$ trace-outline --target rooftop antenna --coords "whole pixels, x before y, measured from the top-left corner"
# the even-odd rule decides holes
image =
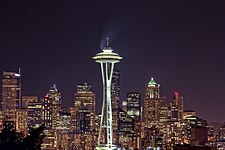
[[[21,77],[21,68],[19,66],[19,74]]]
[[[55,83],[54,83],[52,88],[57,91],[58,91]]]

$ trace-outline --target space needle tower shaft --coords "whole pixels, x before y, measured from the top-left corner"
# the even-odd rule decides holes
[[[103,88],[103,101],[101,115],[100,126],[98,138],[98,141],[96,149],[105,149],[110,150],[114,149],[113,143],[113,139],[112,120],[112,115],[111,96],[111,83],[114,65],[114,64],[119,62],[122,58],[122,57],[118,55],[119,54],[113,52],[113,50],[109,45],[109,38],[107,38],[106,45],[102,50],[103,51],[99,53],[94,56],[93,59],[98,63],[100,63],[101,69],[102,78]],[[101,142],[102,132],[103,130],[104,132],[104,138],[105,136],[104,142]]]

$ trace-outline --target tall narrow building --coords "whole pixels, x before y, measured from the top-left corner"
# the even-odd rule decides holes
[[[162,112],[161,114],[162,109],[165,105],[165,97],[161,97],[160,94],[160,85],[155,82],[153,78],[151,78],[151,80],[146,84],[145,91],[144,108],[144,123],[146,128],[157,127],[155,128],[160,128],[161,124],[160,119]]]
[[[172,100],[171,107],[171,120],[174,120],[180,122],[182,125],[183,121],[183,114],[184,110],[183,101],[183,97],[177,92],[175,92],[174,95],[173,102]]]
[[[20,74],[13,72],[7,72],[3,71],[2,82],[2,103],[3,118],[7,121],[12,121],[16,126],[17,120],[17,114],[18,114],[17,110],[20,109],[21,105],[21,78]]]
[[[28,128],[36,128],[42,125],[42,104],[40,99],[36,96],[23,96],[23,99],[25,104],[22,106],[27,105],[28,116],[28,120],[27,125],[28,123]]]
[[[61,107],[61,95],[57,88],[56,89],[56,85],[54,84],[42,100],[42,120],[45,125],[46,129],[45,131],[46,137],[45,139],[44,137],[44,141],[42,145],[42,149],[52,149],[57,148],[57,134],[56,130],[59,122],[59,115]]]
[[[48,95],[50,100],[51,98],[52,102],[52,128],[55,129],[57,128],[59,119],[59,115],[61,108],[61,94],[58,90],[55,84],[54,84],[52,88],[50,89]]]
[[[62,107],[59,115],[59,122],[57,128],[57,149],[62,150],[67,150],[72,149],[71,144],[73,142],[69,141],[71,140],[70,131],[71,119],[71,115],[69,111],[69,108],[65,107]]]
[[[127,118],[131,117],[133,121],[132,126],[132,132],[131,132],[129,137],[130,137],[129,141],[131,141],[129,145],[129,146],[134,148],[135,149],[141,149],[141,120],[142,122],[141,116],[142,118],[141,111],[141,93],[139,92],[128,92],[127,95],[126,102],[127,106],[126,111],[127,109]]]
[[[95,95],[92,91],[91,86],[91,84],[85,83],[81,84],[78,84],[76,93],[74,95],[74,114],[72,114],[74,118],[74,126],[73,124],[75,131],[75,139],[77,139],[75,142],[75,146],[77,146],[73,149],[87,150],[85,149],[94,149],[95,135]]]
[[[57,88],[56,89],[56,85],[54,84],[49,91],[48,91],[43,100],[43,108],[42,106],[43,111],[42,115],[44,123],[46,127],[47,128],[56,129],[59,114],[61,106],[61,95]]]
[[[17,110],[16,128],[17,131],[23,133],[21,134],[26,135],[28,131],[28,127],[27,125],[28,119],[27,121],[28,117],[28,114],[27,109],[23,108]]]
[[[168,149],[172,147],[177,144],[181,144],[191,139],[188,137],[187,136],[186,131],[189,132],[188,130],[185,130],[186,127],[183,128],[183,108],[183,97],[177,92],[175,92],[173,98],[172,102],[170,104],[170,121],[167,121],[167,124],[166,129],[167,129],[165,141],[166,141],[166,148]]]
[[[114,68],[113,71],[112,77],[111,90],[111,96],[112,104],[112,108],[118,108],[120,105],[120,70],[118,68]]]
[[[118,144],[119,140],[119,132],[118,125],[119,115],[120,99],[120,70],[118,68],[114,68],[113,71],[112,78],[111,89],[111,93],[112,109],[112,119],[113,135],[113,143],[114,143]]]
[[[127,102],[126,101],[127,107],[127,111],[128,115],[134,118],[139,122],[141,121],[141,93],[139,92],[129,92],[128,91],[126,100]]]
[[[95,126],[94,128],[95,122],[94,124],[95,118],[95,95],[92,91],[91,86],[91,84],[85,83],[81,84],[78,84],[77,87],[77,91],[74,95],[74,103],[75,113],[79,112],[79,110],[88,110],[88,118],[85,119],[89,119],[90,123],[90,129],[88,130],[94,130]],[[78,130],[77,127],[76,130]]]

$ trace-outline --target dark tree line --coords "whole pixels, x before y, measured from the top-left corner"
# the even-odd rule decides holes
[[[20,132],[16,132],[14,125],[10,122],[4,122],[3,126],[5,126],[0,134],[0,149],[3,150],[41,150],[41,145],[45,136],[44,133],[44,125],[41,126],[37,128],[31,128],[28,134],[25,136],[21,133]]]

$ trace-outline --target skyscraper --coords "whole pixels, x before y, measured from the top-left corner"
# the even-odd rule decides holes
[[[126,126],[126,125],[124,126],[124,124],[130,125],[131,128],[130,129],[128,128],[129,126],[126,127],[129,129],[125,132],[120,132],[122,133],[126,133],[122,135],[125,137],[127,136],[128,140],[129,141],[128,146],[133,148],[136,149],[141,149],[141,120],[142,122],[141,116],[142,118],[141,111],[141,93],[139,92],[129,92],[127,93],[126,104],[126,108],[127,112],[126,119],[122,118],[121,123],[125,128]],[[122,128],[124,128],[123,127],[119,127]],[[123,131],[123,129],[120,130]]]
[[[175,120],[181,123],[182,125],[183,121],[183,110],[184,112],[183,103],[183,97],[177,92],[175,92],[174,95],[173,102],[172,100],[171,107],[171,119],[174,120]]]
[[[55,84],[54,84],[52,88],[49,90],[48,97],[52,102],[52,115],[51,113],[52,117],[52,128],[55,129],[56,129],[58,125],[59,115],[61,108],[61,94],[58,90]]]
[[[28,128],[27,124],[28,120],[27,121],[28,117],[28,114],[27,109],[23,108],[17,110],[17,114],[16,117],[17,115],[16,127],[17,131],[23,133],[21,134],[26,135],[28,130]]]
[[[59,118],[58,123],[57,130],[60,130],[60,133],[68,133],[70,129],[70,121],[71,115],[69,111],[69,108],[66,107],[62,107],[59,113]]]
[[[137,132],[135,130],[136,125],[135,120],[135,119],[127,114],[128,113],[122,110],[120,113],[120,124],[119,122],[120,133],[119,131],[120,136],[119,140],[120,144],[123,148],[132,148],[137,149]]]
[[[45,123],[46,128],[56,129],[59,113],[61,106],[61,95],[57,88],[56,89],[56,85],[54,84],[49,91],[48,91],[43,100],[43,105],[42,110],[43,108],[43,115],[42,113],[44,123]]]
[[[126,101],[127,107],[127,111],[128,115],[134,118],[136,118],[136,119],[139,123],[141,120],[141,93],[139,92],[129,92],[128,91],[126,100],[127,102]]]
[[[118,54],[111,52],[113,51],[111,47],[109,45],[108,37],[107,40],[106,47],[104,47],[102,52],[95,55],[93,58],[95,61],[101,64],[101,68],[103,85],[103,100],[101,117],[99,135],[98,140],[98,144],[96,148],[97,149],[109,149],[107,150],[115,149],[113,145],[113,138],[112,119],[111,92],[111,86],[112,76],[113,72],[114,64],[119,62],[122,58]],[[105,135],[105,139],[103,143],[101,144],[102,129],[104,129]]]
[[[69,135],[70,131],[71,119],[71,114],[69,113],[69,109],[66,107],[62,107],[64,108],[61,108],[59,115],[59,119],[57,129],[57,149],[62,150],[68,150],[73,148],[71,147],[70,146],[71,142],[69,141],[70,139],[70,133]]]
[[[61,107],[61,95],[57,88],[56,87],[55,83],[47,93],[42,101],[42,117],[43,123],[44,123],[46,128],[45,133],[47,135],[45,139],[44,137],[44,141],[42,145],[44,150],[45,149],[57,148],[57,134],[56,130],[59,122],[59,114]]]
[[[182,133],[183,131],[182,137],[179,138],[181,139],[185,142],[183,143],[190,144],[191,142],[191,129],[194,128],[205,128],[207,125],[207,120],[205,120],[196,116],[197,115],[189,115],[191,116],[186,116],[183,121],[182,128]],[[195,112],[194,114],[196,114]]]
[[[165,97],[161,97],[160,94],[160,85],[155,82],[153,78],[151,78],[151,80],[146,84],[145,89],[144,109],[144,123],[143,121],[144,128],[143,133],[144,139],[143,137],[144,144],[144,148],[146,148],[149,146],[154,147],[161,146],[162,141],[163,129],[164,125],[165,127],[165,122],[163,121],[165,117],[163,113],[165,112]],[[160,137],[161,138],[157,138],[158,140],[157,139],[156,141],[156,137]]]
[[[21,78],[20,74],[12,72],[7,72],[3,71],[2,82],[2,102],[3,118],[7,121],[12,121],[16,126],[17,118],[17,111],[21,106]]]
[[[181,144],[184,143],[184,139],[185,137],[183,129],[183,98],[179,93],[175,92],[173,98],[172,102],[170,104],[171,113],[170,114],[170,121],[167,121],[167,123],[166,130],[167,128],[166,137],[166,143],[167,148],[170,148],[177,144]]]
[[[114,68],[113,71],[112,77],[111,92],[112,108],[112,118],[113,134],[113,143],[114,143],[118,144],[119,140],[119,130],[118,125],[119,115],[120,99],[120,70],[118,68]]]
[[[114,68],[113,71],[112,77],[111,90],[111,96],[112,104],[112,108],[114,108],[118,109],[118,108],[120,104],[120,100],[119,102],[120,98],[120,70],[118,68]]]
[[[153,78],[151,78],[151,80],[146,84],[145,91],[144,108],[144,121],[145,127],[149,128],[153,127],[160,128],[161,125],[160,120],[162,107],[166,106],[165,105],[165,97],[161,97],[160,94],[160,85],[155,82]]]
[[[92,91],[91,86],[91,84],[85,83],[81,84],[78,84],[77,87],[77,91],[74,95],[74,103],[75,113],[76,113],[80,110],[88,110],[88,118],[85,119],[89,119],[90,123],[90,127],[89,130],[94,130],[95,126],[94,128],[95,122],[94,124],[95,118],[95,95]],[[77,128],[76,129],[77,131]]]
[[[91,84],[85,83],[81,84],[78,84],[76,93],[74,95],[74,112],[73,116],[74,118],[75,136],[76,139],[80,139],[75,141],[75,145],[76,145],[75,149],[85,150],[88,149],[92,149],[94,148],[95,134],[95,95],[92,91],[91,86]]]
[[[23,99],[25,99],[29,100],[27,104],[28,117],[28,121],[27,123],[29,128],[36,128],[42,125],[42,104],[40,98],[39,100],[37,96],[32,96],[26,97],[28,96],[24,97],[23,95]]]

